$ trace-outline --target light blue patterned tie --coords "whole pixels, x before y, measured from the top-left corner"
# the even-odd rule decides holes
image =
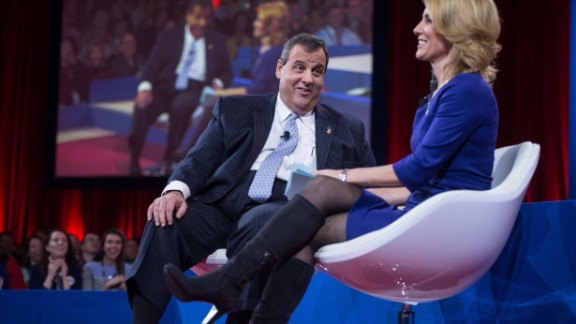
[[[194,44],[192,44],[181,70],[177,77],[175,85],[175,89],[180,90],[184,90],[187,88],[188,82],[188,75],[190,68],[194,62],[195,58]]]
[[[283,133],[289,135],[282,137],[281,141],[274,151],[267,156],[260,166],[249,189],[249,197],[258,202],[262,203],[270,198],[274,181],[282,161],[285,156],[293,152],[298,142],[298,129],[296,123],[298,116],[294,111],[288,118],[284,126]]]

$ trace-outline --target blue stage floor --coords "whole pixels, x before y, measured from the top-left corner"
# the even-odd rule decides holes
[[[439,302],[423,303],[412,308],[416,313],[416,323],[576,323],[576,201],[524,203],[510,238],[501,255],[489,272],[477,283],[465,291],[455,296]],[[131,323],[131,312],[124,292],[39,291],[5,291],[0,291],[0,323]],[[400,305],[375,298],[353,290],[334,280],[322,272],[317,272],[303,300],[293,315],[290,323],[343,323],[350,324],[395,323]],[[206,303],[181,303],[173,300],[161,323],[199,323],[211,307]]]

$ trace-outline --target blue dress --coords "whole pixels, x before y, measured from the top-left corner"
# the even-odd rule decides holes
[[[283,49],[283,45],[274,45],[258,56],[251,70],[251,77],[252,83],[247,88],[247,94],[273,94],[278,93],[279,85],[279,80],[276,76],[276,68],[277,62],[281,55]]]
[[[413,130],[410,142],[412,153],[393,164],[393,168],[402,184],[411,191],[404,209],[400,210],[394,205],[389,204],[381,198],[365,190],[350,212],[347,224],[347,239],[351,239],[369,232],[385,227],[428,198],[445,191],[461,189],[485,190],[490,188],[498,125],[498,106],[492,90],[479,73],[465,73],[457,75],[441,88],[431,100],[418,108],[413,125]]]

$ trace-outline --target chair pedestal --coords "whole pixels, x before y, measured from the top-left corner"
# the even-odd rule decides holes
[[[414,324],[415,322],[415,313],[411,310],[411,306],[408,304],[402,304],[402,310],[398,312],[398,324]]]

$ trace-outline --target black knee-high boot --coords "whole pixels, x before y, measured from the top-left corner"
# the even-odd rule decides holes
[[[283,324],[287,323],[292,313],[299,303],[303,296],[314,273],[314,267],[307,263],[297,259],[292,258],[282,265],[278,264],[278,268],[274,271],[266,285],[265,289],[257,307],[253,312],[251,324]]]
[[[325,216],[313,205],[301,196],[297,195],[277,212],[255,237],[246,244],[240,252],[225,265],[218,270],[199,277],[185,277],[179,267],[169,264],[164,267],[164,281],[169,291],[177,298],[182,301],[204,301],[214,304],[219,311],[212,320],[214,321],[225,313],[229,312],[234,309],[241,291],[242,285],[255,276],[263,266],[286,260],[308,244],[325,221]]]

